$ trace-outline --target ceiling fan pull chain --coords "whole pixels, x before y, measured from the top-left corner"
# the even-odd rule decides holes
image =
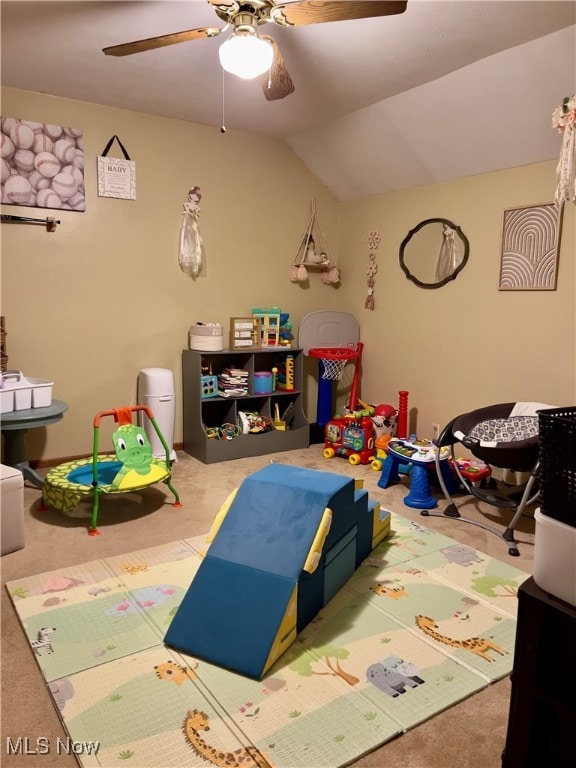
[[[226,133],[225,120],[225,72],[222,68],[222,122],[220,130],[221,133]]]

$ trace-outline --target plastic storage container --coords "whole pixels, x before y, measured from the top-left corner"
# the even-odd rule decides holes
[[[174,461],[177,457],[173,447],[175,419],[175,392],[174,375],[169,369],[155,368],[145,368],[140,371],[138,379],[138,402],[150,408],[154,415],[155,419],[170,450],[170,458]],[[165,459],[165,450],[153,426],[147,417],[140,416],[152,449],[153,455],[160,459]]]
[[[576,527],[561,522],[545,515],[538,508],[535,512],[535,531],[533,577],[540,588],[558,598],[576,607]]]
[[[13,370],[8,370],[2,373],[2,386],[0,390],[0,413],[6,413],[34,408],[47,407],[51,405],[52,397],[53,382],[43,379],[31,377],[25,377],[21,371]]]

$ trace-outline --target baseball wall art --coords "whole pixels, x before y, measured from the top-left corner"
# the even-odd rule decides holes
[[[1,184],[0,191],[0,200],[2,204],[77,211],[85,211],[84,154],[82,129],[36,122],[1,116],[0,151]]]

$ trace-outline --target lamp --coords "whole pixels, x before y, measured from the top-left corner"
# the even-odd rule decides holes
[[[273,47],[267,42],[259,37],[256,28],[254,18],[251,13],[239,14],[234,21],[234,29],[231,35],[221,46],[219,50],[220,63],[224,70],[243,79],[253,79],[270,69],[274,56]]]

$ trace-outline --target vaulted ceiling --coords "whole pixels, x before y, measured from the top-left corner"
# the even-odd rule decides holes
[[[265,32],[275,38],[296,91],[280,101],[266,101],[259,81],[243,81],[222,72],[217,54],[222,37],[196,40],[118,58],[103,55],[103,47],[204,26],[224,26],[206,0],[123,2],[1,0],[0,4],[2,53],[1,76],[5,86],[174,118],[284,139],[311,169],[342,200],[552,159],[559,154],[559,137],[551,128],[551,113],[564,97],[576,93],[576,1],[565,0],[408,0],[407,11],[398,15],[285,28],[266,24]]]

